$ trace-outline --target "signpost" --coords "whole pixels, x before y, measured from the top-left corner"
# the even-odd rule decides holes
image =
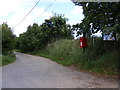
[[[112,33],[108,34],[103,34],[103,41],[106,43],[113,43],[113,47],[115,51],[115,46],[116,38],[116,34],[115,33]]]
[[[106,41],[115,41],[115,38],[112,33],[108,34],[103,34],[103,40]]]

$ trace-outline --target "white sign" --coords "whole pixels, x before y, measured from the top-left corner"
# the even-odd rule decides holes
[[[114,38],[111,32],[109,35],[105,34],[103,36],[103,40],[114,41],[115,41],[115,36]]]

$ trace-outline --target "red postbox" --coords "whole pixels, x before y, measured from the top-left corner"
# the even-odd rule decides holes
[[[80,48],[84,48],[87,47],[87,38],[83,37],[80,37]]]

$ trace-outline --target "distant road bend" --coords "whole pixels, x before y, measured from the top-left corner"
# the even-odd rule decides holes
[[[3,67],[2,70],[2,87],[5,88],[118,88],[118,80],[113,78],[107,78],[99,77],[92,75],[88,73],[78,71],[68,67],[65,67],[61,65],[57,64],[57,63],[45,58],[31,55],[19,53],[18,52],[14,54],[16,54],[17,60],[13,63],[9,65]]]

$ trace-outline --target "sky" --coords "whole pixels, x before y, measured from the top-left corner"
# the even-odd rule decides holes
[[[83,13],[82,13],[83,11],[81,6],[75,6],[73,2],[70,0],[40,0],[40,2],[39,3],[27,17],[24,21],[19,24],[18,24],[26,15],[36,3],[37,2],[39,1],[37,0],[1,0],[0,7],[0,24],[4,23],[2,22],[7,22],[8,26],[12,28],[13,32],[16,36],[20,36],[18,35],[24,32],[26,32],[27,28],[29,25],[33,25],[33,23],[38,23],[40,26],[43,22],[44,23],[45,18],[46,19],[48,19],[53,16],[53,13],[62,14],[64,14],[66,18],[68,18],[69,19],[67,23],[71,25],[76,24],[81,22],[81,21],[84,17]],[[48,6],[53,3],[54,4],[50,7]],[[47,11],[44,10],[48,9],[47,10]]]

